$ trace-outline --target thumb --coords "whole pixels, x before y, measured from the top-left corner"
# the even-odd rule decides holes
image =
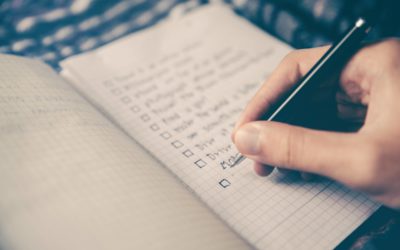
[[[357,134],[327,132],[308,129],[275,122],[250,122],[240,127],[235,134],[235,145],[242,154],[251,159],[264,164],[323,175],[338,180],[345,180],[352,168],[358,165],[355,161],[354,156],[355,150],[360,148],[357,138]]]

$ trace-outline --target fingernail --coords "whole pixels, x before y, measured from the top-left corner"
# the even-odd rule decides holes
[[[235,142],[235,136],[236,132],[242,123],[243,117],[245,115],[241,114],[235,125],[231,134],[231,139],[234,144]]]
[[[234,140],[236,146],[240,152],[246,155],[253,155],[258,154],[260,150],[259,147],[259,130],[257,126],[248,124],[242,127],[236,131]]]

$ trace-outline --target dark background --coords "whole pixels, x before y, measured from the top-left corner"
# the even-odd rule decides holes
[[[0,0],[0,53],[8,53],[38,58],[57,68],[58,62],[66,57],[92,49],[123,36],[154,24],[163,19],[175,6],[180,5],[178,12],[184,12],[210,2],[203,0],[195,0],[191,1],[175,0],[80,0]],[[369,39],[373,40],[390,36],[400,36],[400,1],[396,0],[224,0],[229,4],[239,13],[260,27],[296,48],[313,47],[330,43],[346,30],[359,15],[366,13],[373,13],[377,20],[377,24]],[[118,29],[120,24],[128,24],[128,28]]]

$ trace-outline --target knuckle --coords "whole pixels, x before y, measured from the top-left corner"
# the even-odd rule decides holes
[[[304,138],[300,133],[296,133],[296,131],[288,129],[285,140],[285,144],[283,148],[285,149],[284,152],[285,155],[283,156],[284,162],[283,161],[284,166],[290,167],[294,167],[299,165],[300,164],[301,156],[302,156],[301,151],[304,146]]]
[[[374,46],[373,51],[370,52],[374,54],[375,55],[371,55],[370,60],[374,60],[382,68],[395,68],[399,67],[400,63],[399,54],[400,56],[400,39],[390,38]]]

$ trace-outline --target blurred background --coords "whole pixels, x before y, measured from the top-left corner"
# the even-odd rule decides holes
[[[8,53],[38,58],[57,68],[58,62],[66,57],[92,49],[128,34],[152,25],[169,15],[179,15],[204,4],[211,2],[224,2],[231,6],[235,11],[263,29],[296,48],[312,47],[330,43],[349,27],[352,22],[363,13],[374,13],[378,21],[377,25],[370,36],[370,40],[391,36],[400,36],[400,1],[396,0],[224,0],[216,1],[196,0],[190,1],[176,0],[32,0],[0,0],[0,53]]]

